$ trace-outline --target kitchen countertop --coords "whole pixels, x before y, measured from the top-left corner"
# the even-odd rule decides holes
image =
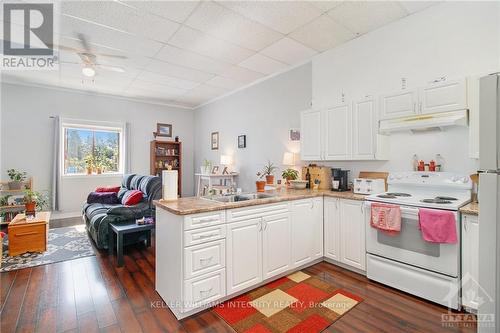
[[[476,202],[472,202],[464,206],[459,209],[461,213],[476,215],[480,214],[479,213],[479,204]]]
[[[265,193],[276,194],[276,196],[268,198],[251,200],[236,202],[223,203],[198,197],[186,197],[171,201],[159,200],[155,200],[154,203],[158,208],[164,209],[176,215],[186,215],[214,211],[229,209],[287,201],[317,197],[330,197],[362,201],[365,199],[365,195],[359,194],[355,194],[351,191],[347,192],[336,192],[328,190],[312,190],[308,189],[302,190],[285,189],[276,191],[268,191]]]

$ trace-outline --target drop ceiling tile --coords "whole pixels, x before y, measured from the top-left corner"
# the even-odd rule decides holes
[[[327,13],[336,21],[346,27],[354,33],[361,34],[374,30],[384,25],[401,18],[407,15],[407,13],[397,2],[381,1],[347,1]]]
[[[218,3],[246,17],[258,22],[283,34],[287,34],[308,22],[317,17],[323,12],[306,1],[221,1]]]
[[[224,94],[229,91],[218,87],[211,86],[206,84],[203,84],[189,91],[185,94],[177,98],[179,101],[183,101],[192,103],[197,105],[208,101]]]
[[[328,15],[322,15],[321,17],[313,21],[293,32],[290,36],[303,44],[321,52],[334,47],[356,37],[356,35],[341,25],[336,22]]]
[[[130,34],[139,36],[162,42],[166,42],[180,26],[179,24],[170,20],[162,18],[126,5],[116,1],[63,1],[61,6],[63,14],[72,16],[111,28],[126,32]]]
[[[239,66],[233,66],[223,73],[222,72],[222,76],[244,83],[249,83],[261,78],[265,75]]]
[[[169,45],[165,45],[159,52],[155,57],[160,60],[192,68],[206,72],[217,74],[224,72],[231,65],[227,63],[215,60],[211,58]]]
[[[129,89],[138,89],[147,90],[152,92],[156,94],[161,98],[169,98],[178,96],[182,95],[189,90],[184,89],[180,89],[165,85],[157,84],[139,80],[135,79],[129,87]]]
[[[291,65],[299,63],[306,60],[311,57],[317,53],[316,51],[290,38],[286,37],[268,47],[262,50],[261,53],[267,56]]]
[[[62,15],[60,20],[61,30],[64,34],[63,37],[73,38],[78,38],[78,34],[82,34],[86,36],[88,41],[95,44],[125,51],[135,54],[147,56],[152,56],[158,52],[162,46],[162,44],[158,42],[135,36],[99,25],[93,24],[86,21],[63,15]]]
[[[440,3],[442,1],[400,1],[399,3],[406,9],[408,13],[412,14],[427,8],[436,4]]]
[[[186,90],[191,89],[199,85],[201,83],[181,79],[173,77],[146,71],[142,71],[136,78],[139,80],[152,83],[165,85]]]
[[[288,65],[258,53],[250,57],[239,64],[239,66],[261,73],[268,75],[282,70],[288,67]]]
[[[198,30],[216,37],[233,43],[240,46],[257,51],[271,44],[275,41],[283,37],[283,35],[254,21],[246,18],[214,2],[203,2],[196,9],[190,17],[186,20],[185,24]]]
[[[160,16],[180,23],[184,22],[191,13],[196,7],[199,3],[199,1],[195,1],[191,0],[192,1],[121,1],[121,2],[152,14]]]
[[[208,84],[212,86],[223,88],[229,90],[237,89],[245,85],[246,84],[232,79],[220,76],[217,76],[206,82]]]
[[[204,82],[210,79],[216,75],[208,73],[185,67],[178,66],[173,64],[156,60],[151,60],[151,62],[147,65],[146,70],[157,73],[185,80],[196,82]]]
[[[343,2],[343,0],[339,1],[328,0],[325,0],[321,1],[309,1],[309,3],[317,8],[323,12],[330,10],[338,6],[339,5]]]
[[[225,41],[209,36],[209,35],[183,25],[172,38],[169,43],[180,48],[186,49],[218,60],[228,62],[233,64],[238,63],[255,53],[255,52],[235,45]]]

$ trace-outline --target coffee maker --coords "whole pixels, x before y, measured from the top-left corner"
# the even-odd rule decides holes
[[[349,191],[349,174],[350,170],[343,170],[339,168],[332,168],[332,190],[341,192],[344,191]]]

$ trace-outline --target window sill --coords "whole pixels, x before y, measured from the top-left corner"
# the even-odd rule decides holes
[[[62,175],[61,178],[64,179],[80,179],[99,178],[123,178],[123,173],[108,173],[104,174],[94,174],[86,175],[88,174],[68,175]]]

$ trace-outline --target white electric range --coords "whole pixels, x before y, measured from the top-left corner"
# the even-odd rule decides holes
[[[371,279],[449,307],[455,309],[460,308],[460,241],[456,244],[444,244],[427,242],[422,238],[419,223],[418,213],[420,208],[428,208],[441,210],[452,211],[455,217],[457,233],[460,237],[461,224],[458,209],[470,201],[472,185],[469,176],[443,172],[398,172],[389,174],[388,181],[388,192],[368,196],[365,203],[366,221],[367,277]],[[390,236],[370,226],[370,207],[372,202],[379,202],[398,205],[401,209],[402,223],[401,232],[394,236]]]

